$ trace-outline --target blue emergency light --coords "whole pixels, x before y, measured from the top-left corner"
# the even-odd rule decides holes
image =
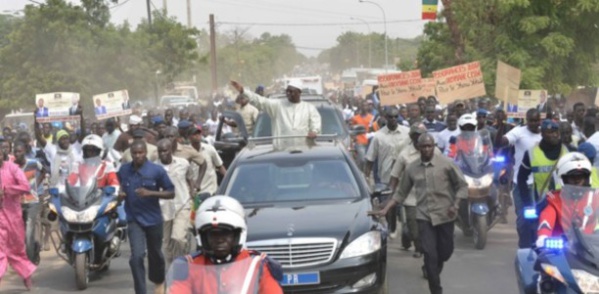
[[[554,250],[560,250],[564,248],[564,240],[561,238],[546,238],[544,241],[544,247],[545,249]]]
[[[505,156],[496,156],[494,159],[495,162],[501,163],[505,162]]]
[[[59,193],[59,189],[54,187],[49,189],[49,194],[55,196],[57,196]]]
[[[538,217],[537,212],[535,207],[525,207],[524,210],[524,218],[527,219],[537,219]]]

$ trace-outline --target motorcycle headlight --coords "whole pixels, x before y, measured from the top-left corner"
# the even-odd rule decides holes
[[[375,252],[381,248],[381,233],[378,231],[371,231],[366,233],[359,237],[348,245],[343,251],[339,258],[340,259],[348,258],[366,255]]]
[[[548,275],[556,279],[565,284],[565,280],[558,269],[558,268],[552,265],[544,263],[542,263],[541,266],[544,272]]]
[[[48,206],[49,210],[53,212],[53,213],[57,213],[57,210],[54,204],[52,203],[48,203]]]
[[[112,201],[108,203],[103,213],[105,213],[109,212],[115,208],[117,206],[118,202],[116,201]]]
[[[591,274],[583,270],[572,269],[572,273],[580,289],[585,293],[599,293],[599,277]]]
[[[477,179],[467,176],[465,176],[465,179],[469,187],[476,188],[486,188],[492,185],[493,181],[493,177],[490,173],[486,175]]]
[[[82,211],[78,212],[71,209],[65,206],[62,207],[62,215],[65,220],[70,223],[89,223],[93,222],[97,215],[98,211],[100,207],[99,205],[93,205]]]

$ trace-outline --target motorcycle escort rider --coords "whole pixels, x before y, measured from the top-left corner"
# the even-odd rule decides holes
[[[475,146],[474,145],[478,138],[478,137],[472,135],[477,129],[477,121],[475,117],[471,114],[465,114],[460,117],[458,121],[458,125],[460,129],[460,133],[458,136],[450,138],[450,145],[447,151],[447,156],[455,160],[460,152],[468,154],[475,150]],[[483,148],[484,152],[488,152],[490,157],[492,157],[492,148],[489,148],[491,143],[490,140],[484,140],[489,138],[487,137],[483,137]]]
[[[201,251],[178,259],[173,263],[168,276],[173,281],[167,281],[168,293],[179,294],[194,293],[213,294],[220,293],[237,293],[282,294],[283,292],[278,282],[282,277],[282,270],[279,264],[265,254],[250,250],[244,249],[247,236],[247,227],[243,206],[235,199],[228,196],[213,196],[204,201],[197,210],[195,221],[195,227],[202,245]]]
[[[564,221],[563,217],[572,220],[576,218],[583,220],[587,215],[589,207],[596,212],[599,208],[599,203],[589,203],[588,195],[581,196],[584,198],[570,199],[561,196],[561,186],[566,185],[585,187],[591,187],[592,180],[591,178],[592,166],[590,162],[583,153],[576,152],[571,152],[561,157],[558,162],[555,173],[557,183],[560,189],[547,192],[546,197],[546,205],[540,214],[539,223],[537,230],[538,237],[535,243],[538,248],[544,247],[544,241],[549,237],[556,236],[560,236],[569,229],[561,226],[572,223],[571,221]],[[591,233],[595,231],[597,224],[597,220],[593,221],[587,221],[586,224],[581,224],[581,229],[586,233]]]
[[[114,166],[113,164],[103,158],[104,146],[102,138],[94,134],[92,134],[85,137],[82,142],[83,160],[73,172],[69,176],[69,183],[74,186],[78,180],[85,181],[95,176],[97,179],[97,188],[101,189],[108,186],[114,187],[118,194],[119,183]],[[81,181],[80,185],[86,185],[87,183]]]

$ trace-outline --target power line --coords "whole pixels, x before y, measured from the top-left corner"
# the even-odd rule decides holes
[[[111,9],[117,8],[125,4],[131,0],[124,0],[123,2],[119,3],[116,4],[108,8]]]
[[[333,26],[358,25],[362,25],[361,23],[351,22],[327,23],[260,23],[238,22],[233,22],[221,21],[217,23],[220,25],[241,25],[264,26]],[[417,19],[412,19],[408,20],[395,20],[387,21],[387,24],[395,23],[421,22],[425,20]],[[369,24],[383,24],[383,21],[370,21]]]

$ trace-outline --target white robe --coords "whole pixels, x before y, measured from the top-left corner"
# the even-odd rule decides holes
[[[319,113],[315,106],[309,103],[302,101],[298,103],[292,103],[285,99],[268,99],[245,89],[244,94],[258,109],[267,112],[271,118],[272,126],[273,145],[279,149],[283,149],[289,146],[306,146],[306,138],[309,132],[313,132],[319,134],[321,131],[321,118]],[[288,139],[276,139],[282,136],[298,136],[298,138]]]

